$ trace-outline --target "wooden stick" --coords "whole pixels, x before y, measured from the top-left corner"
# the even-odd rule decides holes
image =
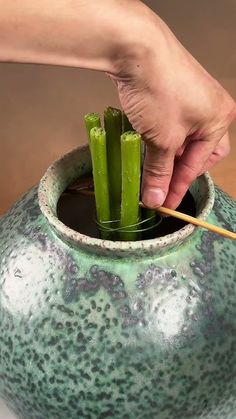
[[[230,239],[236,240],[236,233],[230,231],[214,225],[202,220],[188,215],[180,212],[163,207],[160,207],[155,209],[159,213],[177,218],[192,224],[196,226],[204,228]],[[141,207],[145,207],[143,203],[139,202]]]
[[[156,211],[161,214],[171,216],[182,220],[185,221],[194,225],[208,230],[223,236],[224,237],[234,240],[236,240],[236,233],[230,231],[214,225],[202,220],[188,215],[180,212],[163,207],[158,207],[160,208],[152,208]],[[81,194],[91,196],[95,194],[91,191],[85,190],[83,190],[82,189],[78,191]],[[146,208],[144,204],[141,202],[139,203],[140,207]]]

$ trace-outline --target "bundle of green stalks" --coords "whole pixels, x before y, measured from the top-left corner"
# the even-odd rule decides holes
[[[126,115],[118,109],[109,107],[104,111],[104,129],[101,124],[101,119],[99,115],[95,113],[90,113],[85,116],[85,124],[88,136],[92,160],[95,200],[96,204],[97,222],[99,229],[101,238],[107,240],[135,241],[144,238],[148,238],[147,231],[150,231],[155,224],[155,212],[150,210],[140,210],[139,204],[140,198],[141,158],[141,136],[133,130]]]

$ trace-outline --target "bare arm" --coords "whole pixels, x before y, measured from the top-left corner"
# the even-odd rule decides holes
[[[23,0],[0,0],[0,61],[6,61],[61,65],[90,68],[101,70],[112,70],[112,56],[115,48],[114,39],[118,38],[117,30],[113,27],[111,19],[106,17],[105,12],[109,2],[101,1],[95,7],[94,2],[67,0],[58,1],[54,0]]]
[[[149,10],[139,0],[101,0],[97,1],[81,0],[23,0],[0,0],[0,61],[48,64],[86,68],[116,73],[118,60],[126,55],[135,55],[144,48],[145,42],[148,43],[148,22],[144,14],[149,14]],[[142,43],[138,38],[142,29]]]

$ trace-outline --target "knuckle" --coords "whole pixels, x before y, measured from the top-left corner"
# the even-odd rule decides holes
[[[176,146],[175,141],[167,140],[162,142],[159,147],[159,153],[163,154],[164,155],[168,155],[172,153],[172,151],[173,149],[176,154]]]
[[[193,181],[194,180],[198,177],[199,171],[199,167],[194,167],[189,164],[186,162],[181,162],[182,165],[182,169],[184,173],[184,183],[188,185],[190,185]]]
[[[232,97],[231,96],[227,94],[225,101],[223,102],[222,111],[222,119],[225,123],[225,126],[228,127],[235,118],[236,116],[236,104]]]
[[[183,194],[180,193],[178,189],[178,185],[171,183],[169,191],[175,199],[176,200],[180,201],[182,197]]]
[[[232,121],[236,118],[236,104],[232,98],[230,98],[229,103],[225,110],[226,114],[226,119],[228,123],[228,125],[230,125]]]
[[[204,137],[217,142],[227,133],[229,127],[233,121],[236,117],[236,103],[228,94],[224,96],[226,97],[222,97],[221,103],[218,107],[218,112],[212,115],[212,109],[210,115],[207,114],[207,118],[205,120],[206,124],[204,130],[203,137]]]
[[[156,153],[154,154],[158,154],[159,158],[161,156],[166,156],[175,155],[180,147],[181,146],[181,142],[177,137],[173,138],[173,137],[170,138],[162,136],[158,134],[150,137],[146,140],[146,142],[151,154]]]
[[[230,146],[231,145],[227,144],[223,146],[221,146],[216,150],[214,154],[215,154],[220,158],[224,158],[228,156],[230,152]]]
[[[230,150],[230,146],[229,146],[224,150],[223,155],[223,157],[225,157],[229,156],[231,148]]]
[[[225,157],[229,155],[230,151],[231,147],[230,149],[230,144],[226,144],[228,145],[225,145],[221,153],[222,157]]]
[[[158,165],[146,164],[144,167],[143,172],[144,176],[149,177],[153,177],[159,180],[163,180],[172,176],[172,170],[166,167]]]

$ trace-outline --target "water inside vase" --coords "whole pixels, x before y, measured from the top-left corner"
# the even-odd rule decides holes
[[[61,196],[58,202],[57,209],[57,214],[60,221],[75,231],[94,238],[100,238],[100,233],[96,221],[96,216],[95,201],[93,196],[86,196],[81,194],[73,187],[67,189]],[[150,230],[143,232],[141,239],[146,240],[161,237],[175,232],[184,227],[188,223],[173,217],[166,217],[164,218],[157,218],[157,223],[158,225]],[[196,216],[196,208],[194,199],[189,190],[177,210],[192,216]]]

